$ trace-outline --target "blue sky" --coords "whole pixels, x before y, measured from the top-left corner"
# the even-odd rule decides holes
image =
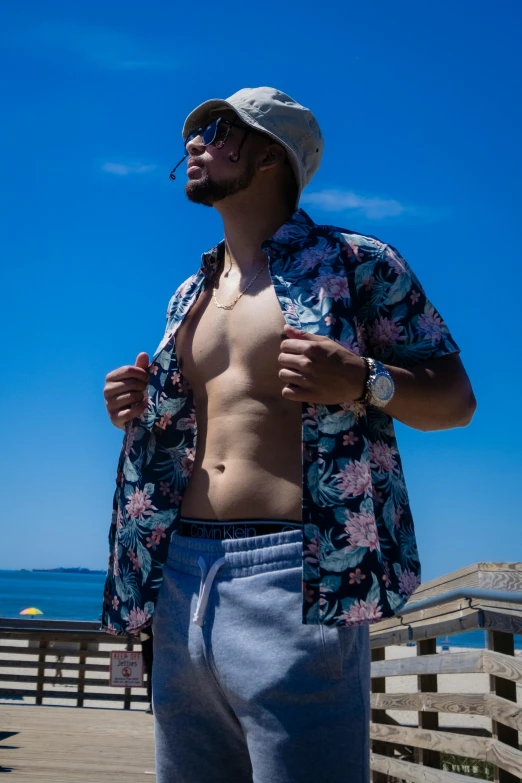
[[[182,154],[180,131],[186,114],[208,97],[226,97],[244,86],[275,85],[314,111],[326,136],[323,164],[301,202],[314,219],[377,236],[400,249],[449,324],[474,385],[479,409],[469,428],[425,435],[398,424],[398,435],[417,528],[425,580],[481,560],[521,560],[520,508],[521,442],[520,296],[522,248],[520,222],[520,3],[441,0],[437,3],[335,0],[331,4],[231,2],[182,7],[162,0],[148,7],[136,2],[42,3],[4,3],[0,37],[2,122],[0,126],[1,187],[2,327],[3,494],[0,568],[75,566],[105,568],[114,477],[122,436],[107,420],[102,395],[105,373],[156,347],[162,335],[167,302],[178,284],[199,266],[201,252],[222,238],[218,214],[186,202],[181,181],[170,183],[167,173]]]

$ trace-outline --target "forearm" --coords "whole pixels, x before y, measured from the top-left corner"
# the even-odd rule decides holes
[[[285,383],[281,393],[285,399],[327,405],[331,404],[338,405],[349,401],[362,399],[366,391],[368,369],[365,359],[329,338],[307,333],[285,324],[285,337],[278,360],[281,367],[278,377]],[[452,353],[405,369],[385,365],[395,384],[395,394],[384,409],[386,413],[413,428],[425,431],[446,429],[467,425],[472,418],[476,405],[470,382],[458,354]]]
[[[423,363],[410,369],[399,368],[385,365],[392,377],[395,385],[395,393],[385,410],[390,416],[413,428],[424,431],[433,431],[465,426],[470,422],[476,407],[476,403],[469,379],[457,355],[452,355]]]

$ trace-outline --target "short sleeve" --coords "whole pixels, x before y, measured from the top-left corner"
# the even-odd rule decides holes
[[[355,285],[357,293],[356,315],[359,346],[363,353],[392,366],[409,367],[436,358],[460,352],[459,347],[453,339],[443,318],[427,297],[422,286],[405,260],[396,249],[385,244],[371,257],[365,256],[363,262],[355,269]]]
[[[186,305],[190,297],[192,287],[197,280],[197,275],[193,274],[180,285],[170,299],[167,307],[165,331],[161,341],[153,356],[157,355],[167,342],[176,322],[180,320],[180,313]]]

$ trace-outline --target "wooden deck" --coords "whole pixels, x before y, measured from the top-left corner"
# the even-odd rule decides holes
[[[33,782],[74,783],[143,783],[155,781],[154,764],[153,717],[140,710],[130,710],[1,704],[0,709],[0,773],[11,773],[7,779],[17,783]]]
[[[412,612],[372,625],[371,761],[372,783],[487,783],[522,783],[522,656],[515,650],[514,634],[522,634],[522,563],[479,563],[422,585],[411,599]],[[132,783],[155,780],[154,763],[153,717],[144,712],[148,700],[144,688],[111,688],[109,681],[110,650],[138,650],[140,642],[132,637],[110,637],[100,632],[96,623],[0,618],[0,772],[9,772],[15,782],[64,783]],[[435,638],[480,629],[487,633],[487,649],[438,649]],[[471,593],[455,596],[454,589],[470,588]],[[61,656],[62,676],[57,675],[57,656]]]

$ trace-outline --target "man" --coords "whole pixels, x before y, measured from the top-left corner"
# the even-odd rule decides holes
[[[424,431],[468,425],[476,405],[450,332],[399,252],[374,238],[330,226],[318,226],[295,204],[319,166],[324,142],[312,113],[279,91],[267,87],[242,90],[226,100],[209,100],[190,113],[183,130],[187,162],[186,194],[191,201],[217,209],[223,219],[225,240],[203,256],[201,268],[179,288],[169,303],[166,334],[152,359],[140,352],[133,367],[121,367],[106,376],[105,399],[112,423],[127,430],[118,469],[102,627],[112,633],[135,633],[154,622],[154,701],[157,780],[161,783],[307,783],[368,781],[369,665],[368,623],[394,615],[419,583],[419,566],[413,527],[392,418]]]

